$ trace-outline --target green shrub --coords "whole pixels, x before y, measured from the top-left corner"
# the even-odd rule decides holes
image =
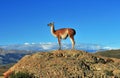
[[[32,74],[30,74],[26,72],[17,72],[19,73],[14,73],[10,75],[10,78],[34,78],[36,77]]]
[[[105,70],[104,72],[107,74],[105,75],[112,76],[114,75],[112,71]]]

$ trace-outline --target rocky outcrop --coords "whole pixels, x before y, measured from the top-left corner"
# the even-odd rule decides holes
[[[31,55],[27,55],[24,57],[17,63],[6,72],[10,72],[10,74],[9,73],[4,76],[7,76],[11,74],[11,70],[13,72],[27,72],[34,75],[37,78],[113,78],[119,78],[120,76],[120,61],[119,59],[103,57],[94,55],[83,51],[75,50],[54,50],[56,51],[46,52],[39,52]]]

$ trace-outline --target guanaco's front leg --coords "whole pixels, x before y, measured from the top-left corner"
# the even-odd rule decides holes
[[[59,49],[57,50],[61,50],[61,40],[59,36],[58,39]]]

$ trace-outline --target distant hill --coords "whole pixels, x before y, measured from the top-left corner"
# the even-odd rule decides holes
[[[27,72],[37,77],[34,78],[120,78],[120,59],[110,58],[99,56],[82,51],[78,50],[55,50],[53,51],[45,52],[41,52],[35,53],[31,55],[27,55],[25,56],[17,63],[6,72],[4,73],[5,77],[14,72]]]
[[[120,60],[120,50],[106,50],[108,51],[103,51],[95,53],[97,55],[99,55],[107,57],[119,58]]]

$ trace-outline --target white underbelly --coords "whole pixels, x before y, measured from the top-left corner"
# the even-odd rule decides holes
[[[62,39],[65,39],[68,35],[68,30],[66,30],[65,33],[61,34],[60,35]]]
[[[63,35],[62,33],[61,38],[64,39],[69,35],[66,33],[64,34]]]

